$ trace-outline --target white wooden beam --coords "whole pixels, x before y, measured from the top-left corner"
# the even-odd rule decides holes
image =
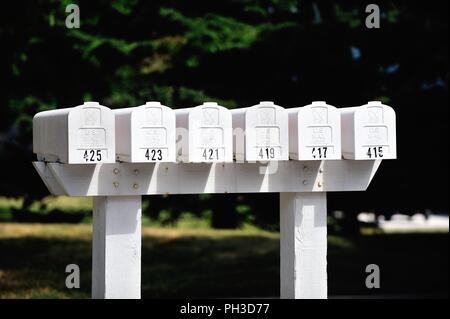
[[[282,193],[280,196],[280,286],[281,298],[288,299],[323,299],[327,298],[327,263],[326,259],[327,253],[327,248],[326,193]]]
[[[39,175],[43,181],[50,193],[54,195],[65,195],[66,193],[59,183],[55,178],[52,171],[49,169],[49,165],[47,165],[47,163],[40,161],[34,161],[33,164]]]
[[[111,197],[104,196],[100,197],[95,197],[93,203],[93,241],[92,264],[92,297],[98,299],[108,298],[109,299],[139,299],[141,294],[141,196],[127,196]]]
[[[167,194],[225,193],[280,192],[316,192],[339,191],[365,191],[380,164],[381,160],[365,161],[343,160],[332,161],[281,161],[268,164],[254,163],[229,163],[223,164],[217,163],[211,164],[201,163],[197,164],[189,163],[121,163],[84,165],[35,162],[35,166],[52,194],[64,194],[70,196],[109,196]]]

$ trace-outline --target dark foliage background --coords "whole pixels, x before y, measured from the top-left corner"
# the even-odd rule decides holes
[[[314,100],[323,100],[338,107],[361,105],[370,100],[380,100],[396,109],[398,122],[398,160],[384,162],[368,192],[329,194],[329,208],[349,211],[374,210],[384,212],[425,210],[448,211],[448,29],[448,1],[378,1],[382,14],[381,29],[366,29],[365,1],[262,0],[224,1],[144,1],[140,0],[88,1],[14,1],[3,4],[0,14],[0,68],[1,72],[0,103],[0,196],[26,196],[25,206],[48,193],[31,165],[31,123],[34,113],[46,109],[79,105],[85,100],[95,100],[112,108],[136,106],[151,100],[157,100],[173,108],[194,106],[205,101],[214,100],[229,108],[249,106],[263,100],[272,100],[284,107],[304,106]],[[154,217],[163,209],[168,209],[173,220],[185,209],[200,214],[205,208],[213,211],[213,225],[217,227],[234,227],[244,219],[268,227],[278,221],[278,200],[275,194],[151,197],[147,213]],[[65,28],[65,6],[73,2],[81,7],[81,29]],[[243,205],[250,208],[244,211],[235,209]]]

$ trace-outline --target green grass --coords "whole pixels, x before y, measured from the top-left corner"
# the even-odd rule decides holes
[[[78,197],[56,196],[49,196],[44,198],[39,202],[34,202],[30,209],[32,211],[37,211],[42,210],[42,206],[43,204],[46,210],[59,209],[67,211],[71,211],[90,210],[92,206],[92,197]],[[23,198],[14,198],[0,197],[0,209],[21,208],[23,202]]]
[[[142,264],[142,298],[201,297],[277,297],[279,293],[279,237],[277,233],[264,231],[253,228],[237,230],[218,230],[208,229],[143,227]],[[448,296],[448,234],[413,234],[409,235],[373,235],[351,240],[336,236],[329,236],[328,264],[329,290],[330,295],[377,295],[388,294],[430,296]],[[51,225],[0,223],[0,298],[89,298],[91,278],[91,226],[86,224],[74,225],[55,224]],[[364,285],[365,277],[364,269],[368,263],[377,263],[381,269],[381,289],[376,291],[366,289]],[[81,288],[69,290],[65,286],[65,266],[71,263],[79,264],[81,271]]]
[[[215,230],[210,228],[210,220],[187,212],[182,214],[177,223],[163,226],[164,215],[156,222],[143,215],[142,278],[142,294],[144,298],[194,297],[275,297],[279,296],[279,235],[275,232],[263,231],[250,224],[243,224],[239,230]],[[328,263],[329,295],[381,295],[385,294],[427,296],[448,296],[448,233],[434,234],[384,234],[372,229],[365,229],[362,236],[351,239],[329,234]],[[82,224],[26,224],[0,223],[0,298],[89,298],[91,278],[91,218],[89,212]],[[54,209],[69,212],[90,211],[92,203],[88,198],[61,197],[45,197],[41,203],[34,203],[31,208],[33,212],[44,214]],[[365,266],[371,263],[379,265],[382,273],[380,290],[369,290],[365,288]],[[65,287],[65,266],[73,262],[81,267],[81,289],[69,290]],[[22,207],[22,199],[0,198],[0,220],[8,221],[9,210]],[[330,220],[330,230],[335,228]]]
[[[88,223],[90,222],[89,213],[92,208],[92,198],[84,197],[51,196],[48,196],[39,201],[34,201],[27,211],[37,215],[46,215],[53,211],[61,211],[68,214],[75,214],[79,213],[87,215],[83,222]],[[22,208],[23,198],[14,198],[0,197],[0,222],[4,221],[5,222],[13,221],[13,217],[12,210],[19,210]]]
[[[45,215],[55,210],[63,212],[66,214],[75,214],[80,213],[85,215],[80,223],[88,224],[92,224],[92,197],[48,196],[39,201],[34,202],[28,210],[30,213],[38,215]],[[152,227],[166,227],[206,229],[211,227],[211,213],[205,213],[200,216],[195,215],[190,212],[183,212],[175,223],[167,223],[170,213],[163,211],[157,220],[151,219],[145,215],[142,216],[142,225]],[[0,222],[16,222],[13,217],[11,210],[15,209],[18,210],[22,209],[23,198],[14,198],[0,197]],[[242,229],[252,229],[256,227],[244,222],[241,226]],[[142,207],[145,212],[147,208],[148,202],[144,201]]]

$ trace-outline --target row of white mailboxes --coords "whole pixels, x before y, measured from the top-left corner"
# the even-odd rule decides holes
[[[392,108],[379,102],[372,102],[358,107],[336,108],[323,102],[315,102],[303,107],[286,109],[271,102],[263,102],[251,107],[229,110],[213,102],[208,102],[196,107],[173,110],[157,102],[149,102],[142,106],[112,110],[95,102],[87,102],[77,107],[40,112],[33,118],[33,149],[40,161],[68,163],[109,163],[117,161],[132,162],[232,162],[234,157],[237,161],[308,160],[350,159],[363,160],[396,158],[396,132],[395,113]]]

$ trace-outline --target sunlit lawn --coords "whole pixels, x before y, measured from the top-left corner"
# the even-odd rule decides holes
[[[233,230],[223,230],[176,228],[159,228],[143,227],[142,269],[142,298],[199,297],[279,297],[279,234],[255,229]],[[418,234],[414,235],[383,235],[365,236],[351,241],[330,235],[329,240],[328,267],[330,295],[359,295],[388,294],[430,296],[448,295],[448,234]],[[0,298],[89,298],[91,278],[91,226],[87,224],[76,225],[58,224],[53,225],[0,223]],[[382,288],[378,291],[370,291],[364,287],[365,276],[364,269],[368,263],[378,263],[382,272],[381,282]],[[65,266],[72,263],[79,264],[81,271],[81,289],[68,290],[65,286]]]

